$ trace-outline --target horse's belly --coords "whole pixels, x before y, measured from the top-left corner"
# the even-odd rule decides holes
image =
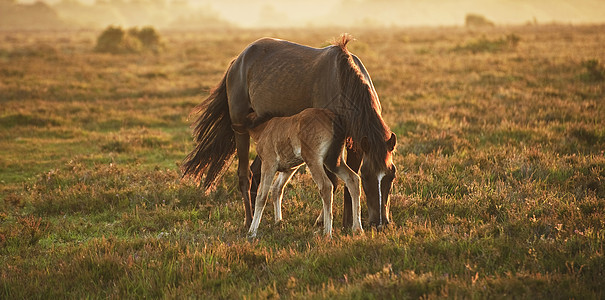
[[[299,113],[305,109],[313,106],[313,101],[308,97],[293,97],[283,96],[283,97],[272,95],[271,96],[261,97],[256,97],[251,100],[252,109],[259,115],[270,114],[276,116],[290,116]]]
[[[323,96],[318,92],[319,88],[318,82],[322,81],[321,77],[317,73],[314,69],[308,66],[313,64],[309,62],[295,60],[291,57],[285,57],[278,61],[272,60],[259,63],[256,68],[248,73],[248,92],[252,109],[259,114],[270,114],[280,116],[289,116],[298,113],[307,108],[312,107],[319,97]],[[263,68],[258,65],[265,65]]]

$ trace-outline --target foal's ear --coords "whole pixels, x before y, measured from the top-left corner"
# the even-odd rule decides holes
[[[250,124],[254,123],[258,117],[257,113],[253,111],[249,113],[246,117],[246,121]]]
[[[390,139],[386,141],[386,144],[388,151],[393,151],[395,147],[396,143],[396,135],[393,133],[392,132]]]

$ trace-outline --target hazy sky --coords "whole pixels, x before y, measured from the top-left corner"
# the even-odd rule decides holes
[[[564,23],[605,23],[605,0],[306,0],[284,0],[280,1],[260,0],[222,0],[218,1],[198,0],[189,0],[189,5],[216,12],[221,18],[239,26],[247,27],[256,26],[305,26],[310,24],[317,25],[385,25],[413,26],[432,25],[463,25],[465,14],[474,13],[483,15],[497,24],[520,24],[535,20],[539,23],[559,22]],[[93,4],[96,0],[79,0],[83,3]],[[175,0],[135,0],[139,1],[165,1],[169,3]],[[54,4],[62,0],[46,0],[47,3]],[[35,0],[19,0],[19,2],[28,3],[35,2]]]

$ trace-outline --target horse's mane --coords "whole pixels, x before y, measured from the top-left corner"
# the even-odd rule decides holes
[[[387,150],[385,141],[390,137],[390,130],[384,121],[381,116],[381,106],[378,98],[370,83],[363,74],[359,67],[355,62],[352,54],[347,50],[347,43],[353,39],[349,34],[344,34],[333,44],[339,48],[337,61],[341,90],[340,101],[344,101],[339,112],[345,121],[347,136],[351,137],[353,141],[352,147],[356,150],[360,150],[362,137],[367,137],[367,146],[371,149],[366,153],[375,163],[384,162]]]
[[[347,33],[344,33],[339,36],[339,37],[334,39],[332,43],[334,45],[340,47],[342,51],[346,53],[350,53],[347,48],[347,45],[350,41],[355,40],[352,35],[351,35]]]

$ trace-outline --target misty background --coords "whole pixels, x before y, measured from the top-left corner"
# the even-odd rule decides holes
[[[304,1],[292,0],[273,1],[265,0],[224,0],[218,1],[196,0],[51,0],[43,1],[21,0],[0,0],[0,29],[59,29],[102,28],[110,25],[129,26],[140,26],[151,25],[161,29],[186,29],[274,27],[322,27],[326,26],[367,27],[412,26],[455,26],[464,25],[466,15],[470,13],[481,15],[492,21],[497,25],[551,23],[580,24],[605,22],[605,0],[461,0],[457,1],[439,0],[311,0]]]

